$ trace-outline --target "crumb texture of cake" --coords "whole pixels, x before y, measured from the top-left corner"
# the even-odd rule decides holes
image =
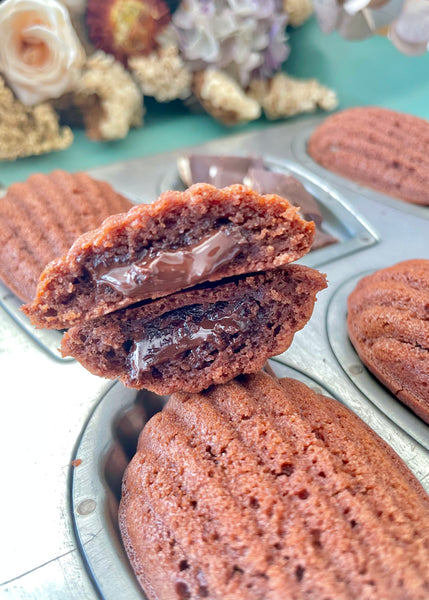
[[[391,448],[340,402],[314,393],[308,386],[293,379],[277,380],[262,372],[210,388],[202,394],[173,394],[163,410],[150,419],[140,436],[137,451],[125,473],[119,512],[120,532],[134,572],[150,600],[263,600],[427,600],[429,592],[429,499],[417,480]]]
[[[349,337],[363,363],[395,396],[429,424],[429,259],[415,259],[401,262],[378,271],[361,279],[348,299],[348,313],[347,322]]]
[[[61,348],[64,356],[73,356],[87,369],[97,375],[108,378],[118,378],[129,387],[146,388],[159,394],[167,394],[177,391],[199,392],[213,384],[223,383],[242,373],[252,373],[262,368],[268,358],[284,352],[291,344],[295,333],[304,327],[312,314],[317,293],[326,287],[326,277],[316,270],[300,265],[290,265],[254,275],[245,275],[213,284],[206,284],[149,302],[138,304],[72,327],[64,335]]]
[[[423,205],[429,205],[429,122],[421,118],[378,107],[354,107],[331,115],[315,129],[308,142],[308,152],[315,161],[327,169],[358,183],[407,202]]]
[[[67,254],[49,264],[40,278],[35,301],[22,308],[34,325],[47,328],[66,328],[83,321],[114,311],[143,300],[161,297],[206,281],[216,281],[226,277],[275,268],[296,260],[308,252],[314,238],[314,223],[304,221],[296,208],[283,198],[273,195],[261,195],[240,184],[221,189],[201,183],[183,192],[168,191],[162,194],[155,203],[135,206],[126,214],[108,218],[99,229],[81,236],[73,245]]]
[[[0,277],[9,288],[24,302],[31,302],[35,296],[38,280],[43,270],[49,262],[65,253],[80,235],[99,226],[105,218],[116,213],[128,211],[133,206],[131,202],[116,192],[108,183],[94,179],[84,173],[71,174],[60,169],[49,174],[33,174],[26,182],[12,184],[4,197],[0,199]]]

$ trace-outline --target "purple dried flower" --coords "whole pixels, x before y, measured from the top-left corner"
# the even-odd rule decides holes
[[[224,70],[246,87],[253,76],[268,77],[278,70],[289,54],[286,32],[287,16],[283,10],[283,2],[279,0],[183,0],[180,6],[173,16],[172,24],[183,57],[186,61],[189,68],[195,71],[210,67]]]

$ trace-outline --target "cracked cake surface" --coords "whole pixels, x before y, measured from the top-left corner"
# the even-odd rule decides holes
[[[149,599],[274,600],[426,600],[429,592],[429,499],[415,477],[389,446],[350,410],[337,401],[318,394],[294,379],[275,380],[261,371],[209,389],[200,394],[172,394],[164,409],[149,420],[140,436],[137,451],[124,476],[119,515],[120,530],[132,567]]]

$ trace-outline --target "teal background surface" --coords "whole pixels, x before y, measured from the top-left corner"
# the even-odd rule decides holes
[[[284,69],[291,75],[303,78],[316,77],[322,83],[336,90],[339,98],[339,109],[359,105],[376,105],[412,114],[429,119],[429,53],[416,57],[402,55],[388,40],[382,37],[373,37],[367,40],[352,42],[343,40],[337,33],[323,35],[314,18],[298,29],[289,31],[291,52]],[[263,118],[255,122],[235,127],[225,127],[206,114],[191,114],[182,103],[159,104],[145,100],[147,110],[144,127],[131,131],[124,140],[113,142],[94,142],[88,139],[83,130],[75,130],[75,140],[71,147],[65,151],[8,162],[0,162],[0,181],[3,186],[25,179],[34,172],[49,172],[58,168],[70,171],[85,170],[132,158],[142,157],[201,143],[220,137],[276,124]],[[307,118],[303,115],[289,120]]]

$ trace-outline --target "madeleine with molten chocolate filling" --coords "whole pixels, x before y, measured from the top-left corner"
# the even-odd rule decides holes
[[[99,228],[80,237],[66,255],[50,263],[41,276],[35,300],[23,308],[35,326],[47,328],[67,328],[84,321],[115,311],[144,300],[159,298],[202,283],[248,273],[264,271],[285,265],[298,259],[309,251],[314,238],[315,224],[302,219],[297,209],[286,200],[276,195],[261,195],[243,185],[235,185],[221,189],[205,184],[196,184],[184,192],[171,191],[163,193],[155,203],[135,206],[127,213],[107,219]]]
[[[300,265],[288,266],[253,275],[235,277],[216,284],[208,283],[160,299],[138,304],[73,327],[63,336],[62,354],[73,356],[94,374],[109,378],[118,378],[129,387],[146,388],[160,394],[166,394],[178,391],[198,392],[214,384],[223,383],[242,373],[252,373],[262,368],[268,358],[284,352],[291,344],[294,334],[304,326],[312,314],[317,293],[326,287],[325,276],[313,269]]]
[[[175,394],[145,426],[139,438],[137,451],[124,476],[118,522],[124,546],[139,582],[150,600],[168,599],[219,600],[428,600],[429,583],[429,497],[412,473],[386,443],[339,401],[318,394],[301,382],[291,379],[275,380],[262,372],[238,378],[223,386],[214,386],[200,394]]]

